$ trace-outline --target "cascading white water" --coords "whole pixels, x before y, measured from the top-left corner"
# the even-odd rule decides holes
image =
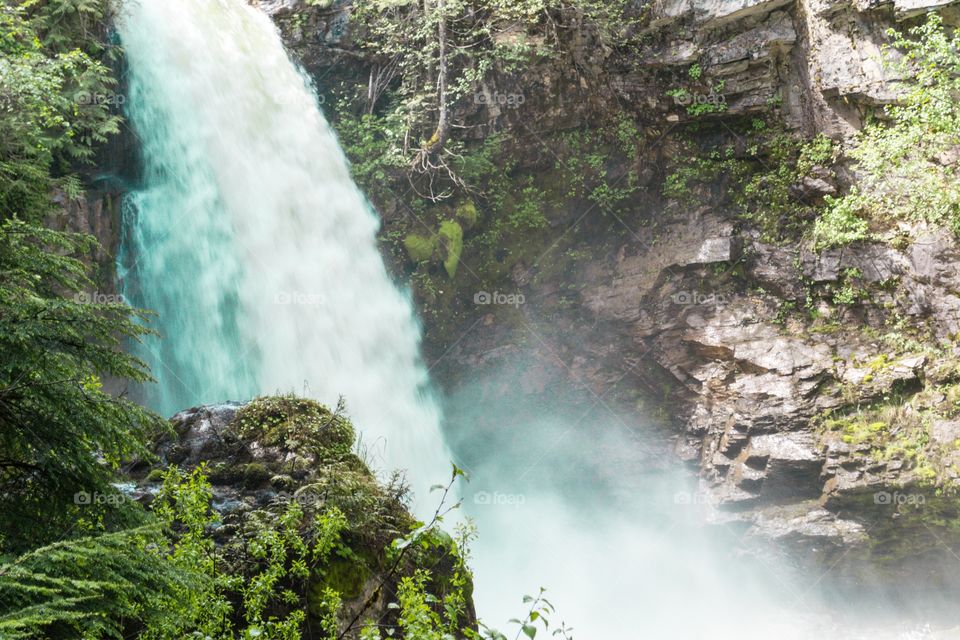
[[[156,311],[162,340],[150,341],[145,355],[160,381],[150,403],[166,414],[196,404],[248,398],[258,393],[296,391],[334,405],[341,394],[370,451],[382,452],[378,466],[406,468],[416,491],[449,477],[449,458],[439,430],[439,413],[428,389],[428,374],[419,359],[419,330],[409,298],[392,285],[376,246],[377,218],[351,180],[345,158],[306,78],[288,58],[276,29],[268,17],[240,0],[129,0],[117,25],[129,65],[128,113],[143,146],[144,185],[129,198],[125,215],[126,244],[119,264],[126,294],[137,304]]]

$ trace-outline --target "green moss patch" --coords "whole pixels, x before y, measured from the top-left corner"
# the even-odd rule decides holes
[[[356,434],[353,426],[339,411],[335,413],[316,401],[289,395],[257,398],[240,409],[237,414],[236,421],[241,437],[250,440],[255,439],[265,446],[279,446],[293,451],[307,450],[322,457],[336,457],[349,454],[355,441]]]
[[[436,249],[436,243],[435,238],[422,236],[417,234],[409,234],[404,239],[403,244],[408,256],[411,261],[419,263],[430,261]]]
[[[438,234],[445,253],[443,264],[448,276],[452,278],[456,274],[463,248],[463,230],[460,224],[455,221],[448,220],[441,223],[440,229]]]

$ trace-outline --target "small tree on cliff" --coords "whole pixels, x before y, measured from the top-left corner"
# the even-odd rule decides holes
[[[462,147],[452,136],[455,128],[464,124],[455,122],[455,108],[468,106],[468,100],[480,105],[491,99],[485,87],[496,78],[518,76],[532,61],[559,56],[565,45],[564,32],[576,29],[594,34],[600,46],[607,47],[625,41],[623,35],[628,24],[628,0],[370,0],[358,3],[352,14],[360,46],[373,55],[363,110],[369,116],[378,111],[381,100],[388,95],[390,105],[385,108],[403,124],[388,134],[394,135],[407,164],[411,187],[420,195],[436,202],[452,195],[455,187],[470,189],[454,168]]]

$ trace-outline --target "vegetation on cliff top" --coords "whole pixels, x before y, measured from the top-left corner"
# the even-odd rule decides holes
[[[902,221],[945,226],[960,235],[960,186],[956,173],[960,133],[960,33],[947,31],[938,15],[930,14],[925,23],[911,29],[907,35],[890,31],[895,38],[894,46],[904,54],[902,58],[889,58],[887,62],[909,81],[899,101],[886,107],[882,118],[875,119],[859,132],[849,152],[860,177],[848,195],[831,201],[827,210],[817,224],[815,235],[821,246],[837,245],[868,237],[868,226],[880,233]]]
[[[775,117],[728,125],[735,134],[734,140],[714,149],[692,149],[681,157],[665,182],[664,195],[673,198],[696,198],[691,186],[722,184],[745,220],[760,229],[766,241],[810,240],[818,251],[868,239],[898,241],[898,223],[922,223],[946,227],[960,234],[960,193],[955,173],[960,139],[960,79],[960,35],[945,28],[940,17],[931,13],[925,22],[904,34],[892,31],[893,47],[887,51],[886,63],[908,80],[898,101],[885,107],[851,140],[838,146],[822,135],[807,141],[794,133],[785,131]],[[840,161],[853,169],[852,183],[840,194],[837,184],[822,184],[827,192],[809,195],[801,187],[805,181],[827,178],[832,183],[838,182],[832,168]]]
[[[641,128],[635,116],[612,105],[604,119],[566,132],[530,131],[530,149],[495,131],[480,135],[484,124],[474,119],[479,108],[514,128],[511,100],[528,100],[521,63],[547,69],[566,54],[568,29],[575,23],[586,38],[613,49],[628,49],[643,18],[616,2],[601,10],[578,2],[562,9],[543,2],[525,3],[513,10],[491,5],[483,11],[460,13],[461,3],[443,2],[417,9],[403,2],[382,11],[378,3],[365,3],[353,17],[352,40],[371,60],[369,81],[343,81],[330,88],[336,125],[352,163],[356,180],[390,213],[383,240],[406,270],[425,310],[428,329],[443,335],[471,312],[457,298],[457,291],[469,279],[480,289],[512,286],[513,268],[520,265],[529,278],[541,270],[556,274],[574,265],[563,256],[576,254],[576,240],[588,225],[595,236],[604,216],[624,222],[610,226],[620,233],[655,223],[639,214],[652,195],[638,174],[647,161],[668,163],[661,196],[691,203],[726,192],[726,203],[767,242],[805,242],[818,251],[870,239],[902,244],[901,222],[956,227],[959,212],[954,175],[957,141],[957,37],[934,15],[905,34],[895,34],[888,64],[900,67],[908,81],[901,101],[882,110],[852,141],[840,144],[821,135],[807,139],[784,127],[776,99],[765,116],[718,118],[725,110],[709,108],[710,120],[693,120],[658,145],[670,147],[666,153],[645,155],[652,130]],[[451,269],[437,231],[465,205],[476,210],[475,224],[465,225],[457,269]],[[568,232],[566,212],[573,208],[593,212]],[[689,67],[684,80],[695,86],[706,81],[700,64]],[[444,56],[449,64],[447,90],[442,95],[437,79]],[[436,135],[438,121],[456,123],[449,135]],[[447,50],[443,54],[438,28],[446,23]],[[491,96],[505,103],[489,108]],[[410,23],[430,25],[411,31]],[[550,105],[526,103],[524,109]],[[552,225],[565,233],[551,234]]]

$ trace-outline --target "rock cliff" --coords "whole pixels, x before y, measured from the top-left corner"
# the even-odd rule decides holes
[[[438,293],[417,292],[426,319],[428,356],[440,382],[452,390],[469,377],[524,355],[543,365],[523,374],[533,397],[560,379],[635,414],[638,423],[668,422],[676,429],[675,454],[698,475],[713,522],[734,523],[744,531],[744,547],[772,540],[803,563],[817,563],[851,579],[866,571],[952,580],[944,562],[958,542],[955,492],[960,468],[960,371],[956,369],[958,323],[957,240],[945,230],[913,226],[913,243],[877,242],[819,251],[808,243],[774,242],[760,226],[744,219],[713,184],[682,200],[662,197],[658,184],[672,166],[706,140],[724,139],[747,155],[748,140],[736,123],[773,111],[790,131],[844,140],[897,96],[902,79],[880,60],[892,27],[908,27],[933,10],[954,24],[960,15],[956,1],[656,0],[636,4],[642,46],[628,52],[604,46],[586,33],[572,35],[563,59],[505,76],[485,91],[524,95],[523,108],[506,108],[489,100],[457,105],[456,118],[474,141],[505,131],[522,141],[508,149],[517,166],[512,175],[556,182],[554,133],[591,128],[615,105],[642,123],[636,155],[605,157],[612,176],[635,170],[639,185],[628,214],[602,216],[587,202],[570,201],[548,212],[549,228],[514,240],[535,245],[533,254],[515,246],[493,256],[462,254],[468,272]],[[290,47],[314,76],[322,96],[336,98],[338,83],[365,83],[374,70],[352,38],[349,1],[310,6],[297,0],[255,1],[277,21]],[[819,201],[856,181],[842,160],[794,177],[788,189],[797,201]],[[375,197],[386,220],[385,237],[405,216],[411,196]],[[478,295],[497,290],[522,295],[522,305],[477,304]]]

